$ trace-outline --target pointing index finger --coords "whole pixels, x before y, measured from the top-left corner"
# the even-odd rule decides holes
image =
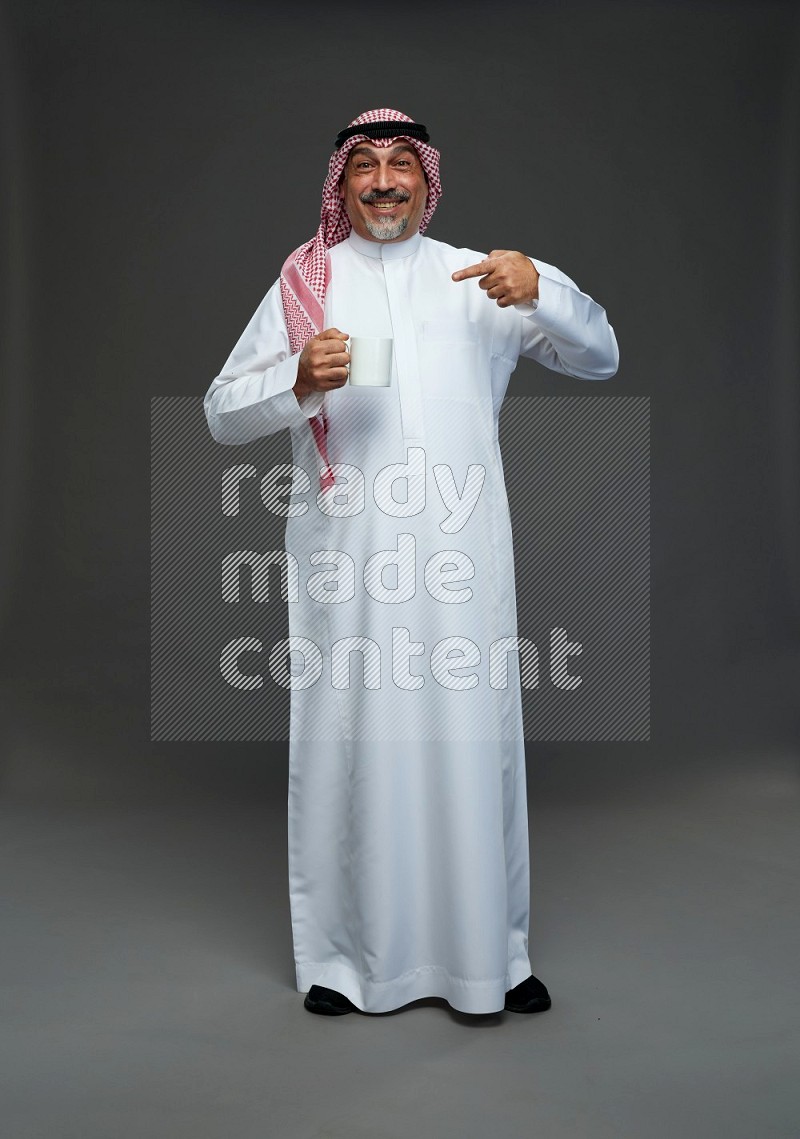
[[[480,262],[466,268],[457,271],[452,274],[452,280],[459,281],[473,277],[482,276],[490,272],[493,266],[493,262],[489,259],[485,259]]]

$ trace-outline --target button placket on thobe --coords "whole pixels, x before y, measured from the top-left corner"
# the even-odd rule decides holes
[[[395,359],[403,438],[406,446],[421,445],[424,438],[423,411],[419,364],[409,285],[411,267],[414,257],[383,256],[390,247],[382,246],[381,254],[391,322],[393,331]]]
[[[419,360],[417,356],[417,339],[414,327],[414,319],[408,290],[409,266],[414,257],[403,257],[403,259],[383,261],[383,271],[394,338],[394,358],[397,369],[403,442],[408,446],[421,445],[424,436],[422,390],[419,380]]]

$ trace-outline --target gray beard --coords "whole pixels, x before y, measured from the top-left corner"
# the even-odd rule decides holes
[[[388,219],[384,223],[377,222],[365,221],[365,225],[369,233],[376,239],[382,241],[389,241],[398,237],[404,232],[408,225],[408,218],[405,217],[394,223]]]

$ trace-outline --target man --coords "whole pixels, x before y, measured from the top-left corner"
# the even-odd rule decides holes
[[[547,989],[532,973],[528,952],[529,884],[527,809],[511,527],[497,435],[498,411],[520,354],[564,374],[588,380],[610,378],[618,367],[617,341],[602,309],[559,270],[517,251],[457,249],[423,236],[441,194],[438,156],[423,125],[386,108],[363,113],[341,132],[330,160],[318,233],[290,256],[204,399],[211,434],[222,443],[241,443],[288,427],[294,448],[285,546],[300,574],[300,589],[289,605],[290,643],[275,650],[284,660],[290,650],[289,873],[297,987],[310,1011],[331,1015],[349,1011],[386,1012],[423,997],[442,997],[462,1013],[535,1012],[551,1007]],[[349,338],[392,338],[393,358],[390,387],[363,387],[348,383]]]

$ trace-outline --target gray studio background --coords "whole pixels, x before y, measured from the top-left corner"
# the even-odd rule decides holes
[[[800,135],[800,24],[793,4],[274,5],[238,2],[17,2],[0,8],[3,245],[0,450],[4,871],[10,910],[4,932],[6,1131],[10,1136],[359,1136],[519,1134],[523,1127],[545,1136],[796,1135],[797,1097],[789,1073],[796,1042],[791,1000],[797,927],[794,911],[800,599],[800,399],[798,395],[798,139]],[[149,421],[151,396],[203,396],[289,252],[314,233],[332,139],[362,109],[392,105],[426,122],[441,153],[444,194],[428,235],[458,246],[519,249],[561,268],[606,307],[621,347],[620,373],[595,387],[520,360],[508,393],[651,396],[652,423],[651,742],[528,744],[534,967],[555,996],[547,1018],[490,1018],[483,1030],[434,1002],[389,1018],[310,1018],[294,985],[285,856],[286,743],[151,743],[149,716]]]

